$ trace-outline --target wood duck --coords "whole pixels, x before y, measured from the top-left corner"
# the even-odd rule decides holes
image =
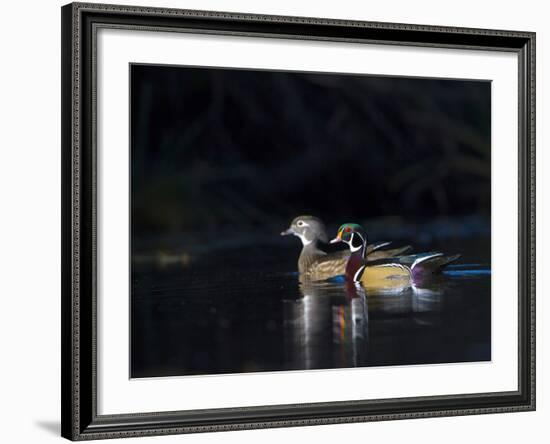
[[[337,276],[344,275],[350,252],[351,251],[347,250],[327,252],[328,238],[324,223],[317,217],[304,215],[296,217],[291,223],[290,227],[281,233],[282,236],[289,235],[297,236],[302,241],[302,250],[299,257],[298,264],[298,270],[302,278],[309,280],[326,280]],[[408,246],[393,249],[380,250],[390,244],[389,242],[380,242],[368,245],[365,251],[365,256],[367,261],[376,260],[397,256],[409,251],[412,247]]]
[[[345,270],[346,279],[360,284],[366,288],[401,288],[409,286],[423,276],[441,271],[443,267],[458,259],[461,255],[446,256],[439,252],[430,252],[371,261],[367,261],[367,237],[363,228],[359,224],[345,223],[339,229],[337,235],[330,243],[344,242],[349,246],[350,254]]]

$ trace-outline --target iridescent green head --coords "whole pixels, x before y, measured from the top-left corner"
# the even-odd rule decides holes
[[[358,250],[362,248],[366,243],[367,238],[365,231],[359,224],[353,223],[346,223],[342,225],[338,230],[336,238],[330,241],[331,243],[344,242],[349,245],[351,251],[353,252]]]

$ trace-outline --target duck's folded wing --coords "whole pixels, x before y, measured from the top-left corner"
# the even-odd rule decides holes
[[[371,243],[367,245],[367,252],[366,250],[367,255],[368,255],[374,252],[391,244],[391,242],[387,241],[381,241],[379,242]]]
[[[370,261],[382,259],[389,258],[397,257],[409,252],[412,250],[412,246],[408,245],[402,247],[384,250],[373,250],[370,254],[367,248],[367,260]]]
[[[445,255],[442,253],[434,251],[412,255],[402,256],[399,259],[399,263],[409,266],[415,275],[419,274],[436,273],[441,271],[446,266],[460,258],[460,254],[452,255]]]
[[[423,273],[427,272],[436,273],[440,272],[448,265],[458,260],[461,256],[459,253],[454,255],[443,255],[436,257],[430,259],[426,261],[421,263],[417,266],[413,268],[413,273],[417,272],[417,269]]]
[[[345,274],[346,265],[350,254],[349,250],[345,251],[341,251],[328,254],[317,260],[310,266],[308,274],[309,278],[313,280],[324,280]]]

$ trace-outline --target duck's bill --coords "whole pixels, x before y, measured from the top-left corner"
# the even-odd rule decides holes
[[[328,242],[331,244],[333,244],[337,243],[342,242],[342,239],[338,236]]]
[[[294,234],[294,230],[292,228],[288,228],[287,230],[281,232],[280,234],[281,236],[285,236]]]

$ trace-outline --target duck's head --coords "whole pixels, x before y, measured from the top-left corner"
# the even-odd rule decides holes
[[[324,223],[317,217],[306,215],[295,217],[289,228],[281,233],[282,236],[289,235],[293,235],[299,237],[305,247],[308,245],[319,240],[327,244],[328,240]]]
[[[364,229],[359,225],[354,223],[345,223],[338,228],[337,236],[329,242],[332,243],[345,242],[349,247],[352,252],[358,251],[362,249],[366,245],[367,239],[366,233]]]

